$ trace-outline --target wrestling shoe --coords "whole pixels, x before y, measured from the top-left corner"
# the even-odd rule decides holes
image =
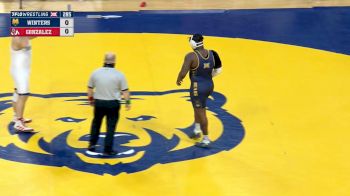
[[[24,123],[31,123],[32,121],[32,119],[21,118],[23,119],[21,121]],[[12,123],[14,123],[18,120],[17,119],[15,116],[12,121]]]
[[[195,139],[195,140],[200,138],[201,136],[201,134],[199,133],[192,132],[190,136],[191,139]]]
[[[13,127],[15,131],[15,132],[19,133],[20,132],[33,132],[34,130],[35,129],[25,126],[24,124],[21,120],[17,120],[14,125]]]
[[[209,148],[211,143],[209,140],[202,140],[201,142],[197,142],[195,145],[195,146],[203,148]]]

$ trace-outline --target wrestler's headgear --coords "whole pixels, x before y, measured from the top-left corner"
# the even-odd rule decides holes
[[[193,35],[189,38],[189,42],[192,49],[195,49],[199,47],[203,46],[203,39],[204,39],[202,35],[200,34],[195,34]]]

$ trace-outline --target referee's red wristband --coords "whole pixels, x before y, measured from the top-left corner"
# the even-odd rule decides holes
[[[94,100],[95,99],[91,96],[88,96],[88,99],[90,102]]]

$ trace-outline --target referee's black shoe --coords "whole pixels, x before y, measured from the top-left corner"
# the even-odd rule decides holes
[[[86,154],[94,156],[99,155],[100,155],[102,154],[96,151],[96,146],[89,146],[88,151],[87,149]]]
[[[118,154],[118,152],[116,151],[104,151],[102,155],[103,156],[109,157],[110,156],[114,156]]]

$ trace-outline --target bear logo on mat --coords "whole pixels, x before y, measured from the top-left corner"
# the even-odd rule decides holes
[[[29,106],[27,114],[35,114],[32,126],[39,132],[15,134],[10,122],[13,116],[11,105],[11,93],[0,94],[0,131],[7,134],[0,142],[0,158],[11,161],[37,165],[57,167],[66,167],[78,171],[92,173],[100,175],[106,174],[117,175],[123,172],[132,173],[146,170],[157,164],[165,164],[190,160],[210,156],[225,151],[231,150],[241,142],[244,136],[244,129],[239,119],[222,108],[226,101],[226,96],[215,91],[207,102],[209,121],[217,126],[219,130],[211,130],[210,134],[213,135],[211,148],[207,149],[197,148],[189,137],[193,129],[192,107],[188,96],[188,90],[170,90],[162,92],[142,91],[132,92],[133,100],[133,107],[131,111],[125,112],[121,108],[121,115],[115,135],[114,147],[119,153],[113,157],[92,156],[85,153],[88,143],[90,126],[92,115],[92,109],[88,104],[85,93],[32,94],[30,99],[31,105],[40,105],[40,111],[33,112]],[[105,127],[102,127],[99,142],[98,150],[102,151]]]

